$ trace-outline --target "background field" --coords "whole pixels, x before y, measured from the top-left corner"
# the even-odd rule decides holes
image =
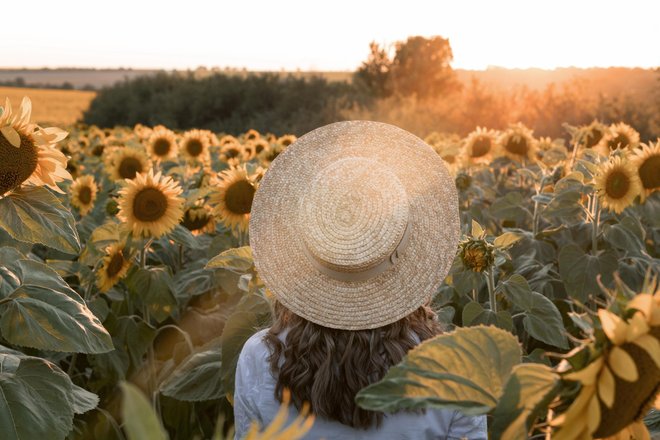
[[[0,96],[2,103],[7,96],[15,107],[20,103],[23,96],[27,96],[31,98],[33,106],[33,120],[38,123],[43,124],[61,125],[63,126],[71,124],[81,118],[83,111],[89,107],[89,104],[97,93],[90,91],[41,89],[8,87],[0,87]]]

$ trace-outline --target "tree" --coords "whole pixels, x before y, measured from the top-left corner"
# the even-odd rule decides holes
[[[392,62],[384,47],[382,49],[378,43],[372,41],[369,46],[370,48],[370,53],[367,60],[363,62],[359,69],[354,74],[354,83],[359,87],[365,90],[371,97],[381,98],[389,96],[391,92],[389,81],[389,75]]]
[[[438,36],[427,38],[419,36],[408,37],[405,42],[397,42],[396,51],[389,73],[390,84],[394,92],[401,95],[416,95],[419,99],[435,98],[443,94],[458,90],[459,84],[450,65],[453,55],[448,39]]]

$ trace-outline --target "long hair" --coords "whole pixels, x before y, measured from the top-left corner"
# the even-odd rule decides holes
[[[293,313],[276,300],[274,306],[275,321],[265,336],[265,341],[271,352],[269,360],[270,368],[277,380],[274,396],[281,402],[284,388],[291,390],[292,402],[299,411],[304,402],[309,402],[313,414],[356,428],[366,429],[372,426],[380,426],[384,413],[360,408],[353,399],[359,390],[382,379],[389,368],[400,362],[408,351],[422,341],[443,332],[435,314],[428,306],[422,306],[411,314],[391,324],[375,329],[353,331],[328,328],[309,321]],[[288,328],[284,344],[277,336]]]

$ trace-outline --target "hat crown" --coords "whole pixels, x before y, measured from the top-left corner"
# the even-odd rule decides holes
[[[400,243],[408,224],[409,214],[408,198],[404,187],[390,168],[372,159],[361,157],[348,157],[333,162],[320,171],[301,199],[299,207],[298,224],[307,253],[321,265],[337,272],[364,272],[391,258]]]

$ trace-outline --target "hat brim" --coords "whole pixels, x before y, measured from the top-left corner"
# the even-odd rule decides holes
[[[422,140],[407,131],[388,124],[368,121],[349,121],[331,124],[317,129],[299,138],[274,160],[261,181],[253,201],[249,226],[250,243],[256,268],[262,280],[282,304],[301,317],[325,327],[352,330],[377,328],[399,320],[419,308],[435,293],[446,276],[456,255],[460,232],[457,192],[454,181],[445,163],[435,151]],[[395,266],[366,281],[340,281],[319,272],[306,258],[296,219],[299,203],[319,170],[336,161],[347,157],[365,157],[380,162],[397,176],[407,193],[409,205],[409,222],[413,225],[409,242]]]

